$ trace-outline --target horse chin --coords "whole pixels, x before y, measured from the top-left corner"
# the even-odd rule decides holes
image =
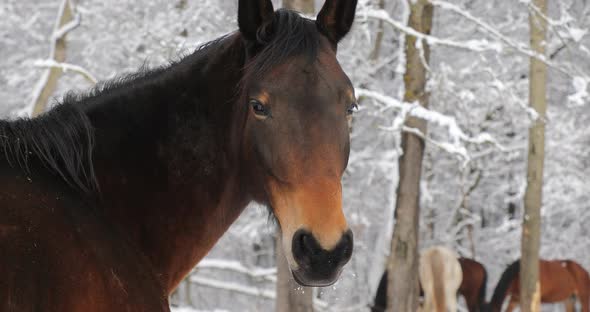
[[[304,270],[299,269],[297,270],[291,270],[294,279],[299,285],[307,287],[325,287],[330,286],[337,282],[341,273],[342,269],[338,270],[329,276],[318,276],[318,274],[307,272]]]

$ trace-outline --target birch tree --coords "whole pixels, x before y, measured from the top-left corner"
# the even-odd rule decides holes
[[[65,62],[66,56],[66,34],[79,24],[79,17],[74,14],[70,0],[63,0],[60,6],[59,13],[52,36],[53,40],[50,55],[50,60],[59,63]],[[39,83],[38,91],[34,97],[32,107],[32,115],[35,116],[44,112],[48,101],[55,89],[60,76],[61,76],[62,70],[59,66],[51,66],[44,74]]]
[[[521,250],[522,251],[520,277],[521,312],[536,312],[540,310],[539,256],[540,240],[540,212],[542,204],[542,197],[544,158],[547,71],[546,64],[537,58],[530,58],[529,105],[538,115],[529,130],[528,160],[527,167],[527,184],[525,192]],[[533,0],[529,9],[530,41],[531,49],[539,55],[545,56],[547,0]]]
[[[420,182],[424,145],[424,140],[412,130],[402,133],[401,145],[403,153],[399,160],[399,183],[398,187],[395,214],[396,222],[392,238],[390,258],[388,262],[388,302],[387,311],[416,311],[418,304],[418,249]],[[408,35],[406,39],[406,72],[404,76],[405,93],[404,102],[417,103],[423,107],[428,107],[428,94],[426,90],[427,63],[430,55],[428,44],[417,37]],[[428,0],[409,1],[410,11],[408,26],[423,34],[430,34],[432,23],[433,7]],[[417,130],[422,134],[426,134],[426,121],[409,115],[404,123],[406,128]]]
[[[313,311],[313,288],[299,286],[294,280],[280,244],[280,238],[277,237],[277,261],[276,306],[276,310],[279,312],[302,312]]]

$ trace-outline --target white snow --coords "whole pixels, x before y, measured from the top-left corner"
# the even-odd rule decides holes
[[[588,103],[588,84],[590,83],[590,79],[586,77],[581,77],[577,76],[572,79],[572,85],[574,90],[572,94],[568,96],[568,100],[571,105],[582,106]]]

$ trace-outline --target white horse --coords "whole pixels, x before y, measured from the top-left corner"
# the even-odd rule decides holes
[[[456,253],[448,248],[439,246],[435,246],[422,251],[419,260],[419,277],[424,293],[424,305],[420,310],[426,312],[457,312],[457,292],[461,284],[463,276],[462,270]]]

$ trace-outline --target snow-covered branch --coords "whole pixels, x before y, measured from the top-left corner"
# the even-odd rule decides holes
[[[209,278],[201,277],[196,275],[192,275],[189,280],[193,283],[203,286],[234,292],[246,295],[260,297],[272,300],[276,298],[276,293],[274,289],[262,289],[254,287],[241,285],[236,283],[228,282],[221,281]],[[314,307],[324,310],[328,309],[329,305],[327,302],[314,298]]]
[[[478,52],[489,51],[493,51],[500,53],[508,47],[511,48],[525,56],[534,58],[541,61],[550,67],[559,71],[568,76],[572,76],[569,71],[550,61],[545,55],[541,55],[529,49],[526,45],[516,42],[512,39],[502,34],[496,29],[470,13],[460,8],[456,5],[440,0],[431,0],[432,4],[454,12],[474,23],[484,31],[501,42],[493,42],[483,39],[475,40],[475,39],[462,42],[449,39],[438,38],[434,36],[421,33],[412,28],[407,26],[392,18],[386,10],[372,9],[360,12],[357,15],[362,18],[370,18],[380,20],[389,24],[398,30],[408,35],[416,37],[419,41],[426,41],[430,46],[439,45]]]
[[[456,5],[442,0],[429,0],[432,4],[441,8],[452,11],[474,23],[486,33],[499,40],[507,46],[528,57],[534,58],[544,63],[548,66],[559,71],[568,76],[572,74],[567,70],[553,63],[544,55],[538,53],[528,48],[526,44],[519,43],[501,33],[496,29],[479,18],[475,17],[470,13]],[[501,47],[497,50],[500,52],[505,48]]]
[[[371,98],[402,112],[402,118],[405,119],[405,114],[422,119],[447,129],[452,143],[437,143],[437,146],[454,154],[461,155],[466,159],[468,158],[463,146],[459,143],[461,141],[474,144],[491,144],[501,151],[506,150],[501,144],[488,133],[482,133],[475,137],[468,136],[459,126],[455,119],[423,107],[415,103],[406,103],[374,91],[361,88],[356,88],[357,97],[364,97]],[[391,130],[398,130],[401,126],[397,124]],[[412,129],[404,129],[402,130],[414,133]]]
[[[456,145],[445,142],[439,142],[430,138],[423,133],[418,129],[404,126],[402,129],[404,132],[413,134],[424,140],[428,143],[450,154],[457,155],[462,161],[463,159],[464,164],[468,162],[470,158],[465,147],[461,145]]]
[[[81,15],[77,12],[73,17],[73,19],[65,24],[56,29],[53,34],[52,37],[53,40],[57,40],[63,38],[65,35],[79,26],[81,22]]]
[[[268,299],[276,299],[276,294],[274,290],[266,289],[262,289],[230,282],[226,282],[214,279],[202,277],[193,274],[190,278],[190,282],[204,286],[228,291],[235,292],[247,295],[260,297]]]
[[[50,51],[48,59],[53,60],[57,63],[61,63],[65,61],[66,55],[66,47],[64,37],[67,33],[79,25],[80,19],[79,14],[74,14],[72,4],[69,0],[63,0],[60,6],[58,15],[54,26]],[[33,91],[32,100],[31,105],[21,111],[19,115],[38,115],[44,111],[47,103],[56,86],[62,70],[55,67],[51,67],[44,71],[41,78]]]
[[[424,34],[393,19],[386,10],[368,10],[366,11],[360,12],[356,15],[362,18],[370,18],[383,21],[392,26],[396,29],[408,35],[416,37],[418,39],[426,41],[431,46],[436,45],[440,45],[479,52],[490,50],[501,52],[501,45],[484,40],[471,40],[464,42],[454,41],[454,40],[438,38],[431,35]]]
[[[97,84],[97,80],[92,74],[82,67],[77,65],[65,63],[61,63],[54,61],[56,60],[48,59],[46,60],[38,60],[34,62],[34,66],[48,68],[58,68],[65,72],[71,71],[77,73],[81,75],[89,82],[93,84]]]
[[[206,258],[201,261],[195,269],[211,269],[228,270],[247,275],[254,278],[263,278],[273,282],[276,281],[276,275],[277,271],[276,268],[249,268],[245,266],[241,263],[237,261],[228,260],[222,259],[210,259]]]

